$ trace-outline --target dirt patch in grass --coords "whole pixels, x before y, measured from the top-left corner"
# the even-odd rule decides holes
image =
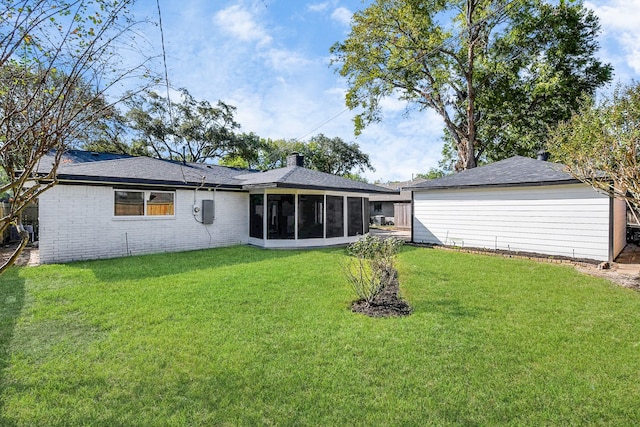
[[[631,274],[624,272],[619,272],[617,266],[614,265],[614,267],[610,269],[599,269],[594,267],[576,266],[577,270],[589,275],[610,280],[616,284],[623,287],[632,289],[636,291],[640,291],[640,274]]]
[[[396,317],[407,316],[412,313],[412,309],[410,305],[399,296],[399,283],[397,273],[389,285],[385,286],[381,293],[377,295],[373,302],[369,304],[363,300],[355,301],[352,305],[352,311],[358,313],[364,314],[371,317]]]
[[[15,262],[15,266],[37,265],[39,262],[38,255],[38,249],[31,246],[27,246],[18,257]],[[12,243],[12,244],[0,246],[0,265],[2,265],[8,260],[15,250],[18,245],[17,243]]]

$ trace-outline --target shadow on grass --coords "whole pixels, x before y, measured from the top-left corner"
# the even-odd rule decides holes
[[[25,280],[19,276],[20,268],[12,267],[0,276],[0,384],[6,384],[6,379],[5,377],[11,356],[10,346],[14,336],[16,324],[24,305],[25,293]],[[4,426],[16,424],[10,420],[6,419],[4,408],[5,401],[0,398],[0,424]]]
[[[486,312],[490,311],[490,310],[479,307],[466,306],[460,303],[460,301],[456,299],[441,299],[428,302],[422,307],[429,312],[439,312],[451,317],[456,317],[475,318]]]
[[[122,258],[68,263],[67,267],[92,271],[96,278],[105,281],[135,280],[167,276],[196,271],[226,267],[246,265],[246,268],[260,268],[256,263],[278,259],[294,257],[306,250],[271,250],[247,246],[234,246],[230,247],[208,249],[193,251],[134,256]],[[326,252],[342,251],[341,247],[333,249],[321,249]]]

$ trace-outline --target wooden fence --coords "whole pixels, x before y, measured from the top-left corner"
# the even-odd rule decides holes
[[[409,228],[411,227],[411,203],[394,203],[394,221],[396,227]]]

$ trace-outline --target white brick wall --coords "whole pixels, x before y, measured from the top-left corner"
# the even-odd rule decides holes
[[[148,253],[181,251],[248,243],[248,194],[236,192],[179,190],[175,192],[175,216],[170,218],[154,217],[126,218],[114,216],[114,189],[110,187],[71,185],[57,185],[40,196],[39,204],[40,261],[44,263],[50,263],[89,259],[108,258]],[[196,221],[192,213],[195,192],[196,204],[200,206],[203,199],[215,199],[215,218],[213,224],[204,225]],[[196,218],[202,220],[199,213]]]

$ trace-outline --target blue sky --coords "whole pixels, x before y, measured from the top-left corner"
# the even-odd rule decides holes
[[[219,99],[237,108],[236,118],[245,132],[254,132],[264,138],[306,139],[319,133],[358,143],[362,151],[369,154],[376,171],[363,174],[370,180],[406,180],[437,165],[442,147],[442,120],[432,111],[417,111],[407,114],[403,103],[390,99],[384,103],[384,120],[379,124],[370,125],[357,139],[353,134],[352,112],[345,109],[344,98],[346,83],[329,65],[329,47],[347,36],[352,12],[363,9],[370,1],[350,0],[307,1],[301,0],[160,0],[170,85],[175,88],[185,87],[197,99],[214,103]],[[629,82],[640,77],[640,0],[595,0],[584,3],[600,17],[602,28],[600,57],[615,67],[615,81]],[[143,30],[152,54],[160,54],[160,30],[149,25]],[[157,21],[156,0],[141,0],[133,12]]]

